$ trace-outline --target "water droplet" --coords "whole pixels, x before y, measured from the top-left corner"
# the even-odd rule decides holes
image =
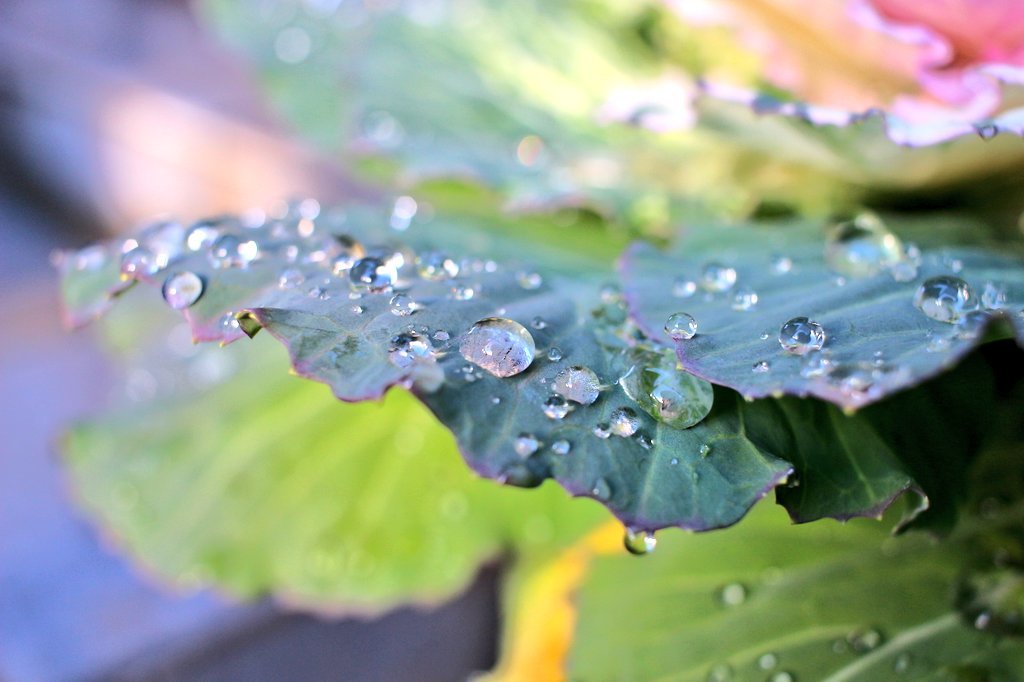
[[[675,457],[674,457],[670,459],[669,464],[673,466],[675,466],[679,464],[679,459]]]
[[[608,439],[611,434],[610,424],[603,422],[597,424],[593,429],[594,435],[601,439]]]
[[[532,434],[526,433],[522,433],[514,440],[514,449],[517,455],[525,458],[535,453],[540,448],[540,441]]]
[[[646,412],[656,419],[677,428],[688,428],[698,423],[706,417],[713,404],[714,397],[712,385],[678,368],[678,361],[673,350],[657,352],[639,348],[630,350],[626,357],[631,364],[630,370],[617,381],[625,394]]]
[[[911,668],[913,661],[911,654],[904,652],[896,657],[893,663],[893,671],[898,674],[906,674]]]
[[[730,607],[739,605],[745,602],[747,597],[747,589],[743,584],[736,582],[724,586],[719,592],[718,597],[721,604]]]
[[[881,632],[873,627],[852,632],[847,636],[847,640],[856,653],[861,654],[869,652],[874,650],[884,642],[884,638]]]
[[[610,430],[616,435],[622,437],[627,437],[631,436],[636,432],[640,425],[640,420],[637,414],[631,409],[627,407],[621,407],[614,409],[610,416]]]
[[[733,669],[728,663],[719,663],[712,667],[707,676],[706,682],[733,682],[735,673]]]
[[[707,443],[703,443],[699,448],[699,453],[701,457],[705,457],[709,456],[712,450],[711,446]]]
[[[563,456],[568,454],[571,450],[571,445],[569,441],[562,439],[554,441],[551,445],[551,449],[555,454]]]
[[[556,362],[561,360],[563,356],[561,349],[557,347],[552,347],[547,351],[547,356],[548,360],[552,362]]]
[[[675,341],[687,340],[695,336],[697,329],[697,321],[690,315],[684,312],[678,312],[669,316],[664,327],[665,332]]]
[[[849,221],[842,222],[834,226],[828,236],[825,248],[825,259],[830,269],[841,274],[856,277],[866,277],[874,275],[901,261],[904,257],[903,245],[897,237],[892,234],[876,214],[865,212]]]
[[[304,274],[296,268],[284,268],[278,275],[278,286],[282,289],[288,289],[296,287],[302,284],[305,280]]]
[[[641,556],[649,554],[655,550],[657,544],[657,540],[653,532],[637,530],[631,528],[627,528],[624,535],[624,539],[623,543],[626,550],[633,555]]]
[[[762,654],[757,660],[758,667],[763,670],[770,670],[778,665],[778,655],[769,651],[768,653]]]
[[[460,342],[459,350],[463,357],[496,377],[504,378],[516,375],[526,370],[533,361],[536,350],[534,339],[528,330],[515,321],[504,318],[491,317],[479,321],[473,325]]]
[[[637,433],[635,437],[636,442],[645,450],[650,450],[654,445],[654,440],[645,434],[641,433]]]
[[[775,673],[769,678],[769,682],[796,682],[795,676],[791,673],[787,671],[780,671]]]
[[[700,285],[705,291],[715,293],[727,291],[735,285],[737,280],[737,274],[736,269],[714,262],[704,265],[701,272]]]
[[[620,288],[614,284],[605,284],[600,289],[600,298],[603,303],[607,305],[617,304],[622,301],[622,294]]]
[[[355,262],[349,272],[349,280],[353,291],[360,292],[366,291],[376,293],[389,291],[397,278],[397,272],[394,266],[377,257],[365,257]]]
[[[965,280],[950,276],[940,276],[931,278],[922,283],[916,292],[914,298],[914,305],[931,319],[952,324],[957,322],[962,315],[977,308],[977,302]]]
[[[792,271],[793,265],[792,259],[784,255],[773,255],[771,261],[771,270],[776,275],[782,275],[787,274]]]
[[[159,269],[155,255],[148,249],[144,247],[138,246],[123,254],[120,265],[121,278],[125,280],[139,279],[154,275]]]
[[[432,358],[433,351],[428,341],[415,331],[409,330],[392,337],[388,349],[390,362],[401,368],[411,367],[418,359]]]
[[[169,306],[174,309],[179,310],[190,307],[202,296],[204,289],[204,284],[202,279],[190,270],[171,274],[165,281],[162,288],[163,297]]]
[[[577,365],[562,370],[556,375],[552,387],[555,392],[572,401],[584,405],[590,405],[596,401],[600,393],[600,380],[592,370],[587,367]]]
[[[414,198],[404,195],[396,198],[390,219],[389,224],[392,229],[401,232],[408,229],[418,210],[418,205]]]
[[[327,300],[331,297],[329,290],[324,287],[318,286],[313,286],[308,290],[307,295],[311,298],[322,300]]]
[[[543,405],[543,413],[549,418],[555,420],[560,420],[567,416],[572,409],[572,407],[566,399],[560,395],[552,395],[546,399]]]
[[[741,287],[734,293],[731,304],[731,309],[741,312],[746,312],[755,308],[759,300],[759,296],[756,291],[745,287]]]
[[[998,134],[999,130],[995,124],[989,123],[985,123],[983,124],[975,124],[975,129],[980,138],[984,140],[989,140],[993,138]]]
[[[525,290],[537,290],[543,283],[543,279],[541,275],[537,273],[520,271],[515,274],[516,280],[520,287]]]
[[[752,366],[752,371],[756,373],[765,373],[769,372],[771,368],[770,363],[766,360],[761,360],[756,362]]]
[[[406,294],[397,294],[391,298],[389,305],[390,312],[394,315],[402,317],[406,317],[411,315],[422,307]]]
[[[547,326],[547,322],[541,317],[537,316],[532,319],[531,324],[531,328],[538,330],[544,330]]]
[[[984,286],[981,298],[982,305],[987,309],[992,310],[1000,310],[1006,308],[1008,304],[1008,298],[1006,286],[988,281]]]
[[[962,339],[975,339],[979,337],[991,318],[991,313],[981,310],[974,310],[963,315],[956,323],[956,336]]]
[[[823,377],[831,373],[834,367],[833,361],[825,351],[813,351],[805,354],[801,361],[801,366],[800,373],[802,377],[807,378]]]
[[[457,276],[459,272],[459,265],[452,259],[443,253],[437,252],[428,252],[417,257],[417,267],[420,276],[425,279],[435,281],[439,281],[453,278]]]
[[[216,268],[236,268],[245,267],[252,260],[247,257],[253,254],[249,246],[242,248],[243,241],[233,234],[222,234],[209,246],[208,259],[212,266]]]
[[[917,263],[906,258],[894,264],[890,268],[890,273],[894,280],[898,282],[909,282],[917,279],[919,267]]]
[[[770,338],[770,333],[768,330],[764,330],[759,336],[760,341],[761,340],[766,340]]]
[[[591,494],[597,499],[601,501],[608,501],[611,496],[611,487],[608,481],[604,478],[599,478],[594,484],[591,489]]]
[[[196,252],[209,248],[217,240],[220,235],[220,231],[210,223],[206,222],[201,222],[195,224],[189,228],[185,238],[186,247],[191,251]]]
[[[352,306],[350,310],[353,314],[359,315],[364,314],[365,310],[364,306],[356,304]]]
[[[697,284],[692,280],[684,278],[678,278],[673,282],[672,292],[673,296],[681,298],[688,298],[694,295],[697,290]]]
[[[466,301],[473,299],[475,295],[475,289],[469,286],[461,285],[453,288],[451,293],[453,300]]]
[[[810,352],[820,350],[826,341],[826,333],[822,326],[816,322],[810,320],[806,317],[796,317],[787,321],[780,329],[778,337],[779,343],[786,352],[797,355],[804,355]]]

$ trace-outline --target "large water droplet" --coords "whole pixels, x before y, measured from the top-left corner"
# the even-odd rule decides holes
[[[627,407],[621,407],[614,409],[610,416],[610,428],[611,432],[620,437],[627,437],[631,436],[636,432],[640,425],[640,419],[636,413],[631,409]]]
[[[825,259],[829,267],[836,272],[853,277],[865,277],[874,275],[900,262],[904,256],[903,246],[899,239],[891,233],[878,216],[869,212],[858,215],[852,220],[839,223],[833,227],[828,236],[825,248]]]
[[[459,350],[463,357],[496,377],[504,378],[516,375],[526,370],[533,361],[536,351],[535,342],[529,331],[517,322],[504,318],[491,317],[479,321],[473,325],[460,342]]]
[[[171,308],[179,310],[190,307],[202,296],[204,289],[203,280],[190,270],[171,274],[165,281],[162,288],[162,293],[165,300]]]
[[[527,457],[535,453],[540,448],[540,441],[532,434],[526,433],[522,433],[514,440],[514,449],[517,455],[521,457]]]
[[[589,405],[595,402],[599,396],[601,387],[600,380],[594,372],[587,367],[577,365],[561,370],[556,376],[553,382],[552,387],[555,392],[572,401],[584,405]]]
[[[623,543],[626,550],[634,555],[641,556],[646,555],[654,551],[657,544],[657,540],[653,532],[627,528],[624,535],[624,539]]]
[[[821,350],[826,340],[826,333],[822,326],[816,322],[810,320],[806,317],[796,317],[787,321],[780,329],[778,337],[779,343],[786,352],[797,355],[804,355],[811,352]]]
[[[380,258],[373,256],[360,259],[353,264],[349,272],[349,278],[352,289],[358,292],[366,291],[376,293],[390,291],[398,275],[394,265]]]
[[[459,265],[452,259],[443,253],[437,252],[431,252],[420,255],[417,259],[418,272],[422,278],[434,281],[449,279],[456,277],[459,272]]]
[[[929,279],[922,283],[916,292],[914,298],[914,305],[927,316],[935,320],[952,324],[957,322],[965,313],[977,308],[977,302],[968,285],[964,280],[951,276],[937,276]]]
[[[711,384],[690,374],[678,367],[678,362],[674,352],[670,350],[659,352],[636,348],[629,351],[626,358],[632,365],[630,369],[618,382],[627,396],[655,419],[677,428],[688,428],[700,422],[709,412],[713,403],[713,389]]]
[[[737,278],[737,273],[735,269],[716,262],[705,264],[701,271],[700,282],[700,286],[706,291],[714,293],[726,291],[730,289],[736,284]]]
[[[254,242],[248,241],[243,242],[240,238],[232,234],[225,234],[218,237],[209,247],[208,256],[209,261],[215,268],[239,268],[247,266],[257,256],[258,248]]]
[[[698,325],[696,320],[690,315],[684,312],[678,312],[669,316],[664,327],[665,332],[675,341],[680,341],[693,338],[696,334]]]
[[[543,405],[543,413],[549,418],[555,420],[560,420],[567,416],[572,408],[569,402],[562,395],[552,395],[546,399]]]

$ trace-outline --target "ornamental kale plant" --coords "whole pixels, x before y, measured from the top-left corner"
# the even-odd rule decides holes
[[[139,558],[173,580],[215,584],[244,597],[268,592],[304,608],[377,612],[405,603],[436,603],[463,588],[483,561],[507,556],[503,645],[494,679],[866,680],[909,679],[1017,680],[1024,672],[1024,259],[1020,85],[1024,80],[1024,14],[1009,0],[934,5],[889,1],[667,3],[431,1],[259,5],[209,0],[205,18],[264,73],[268,94],[299,130],[380,191],[332,205],[305,197],[271,211],[151,224],[130,237],[63,254],[60,264],[67,321],[77,326],[110,311],[104,326],[113,351],[144,376],[144,399],[70,431],[66,462],[87,506]]]

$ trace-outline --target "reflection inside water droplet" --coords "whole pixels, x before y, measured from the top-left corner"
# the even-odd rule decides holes
[[[636,413],[631,409],[627,407],[621,407],[614,409],[610,416],[610,429],[613,434],[622,437],[628,437],[633,435],[639,427],[640,423],[640,419]]]
[[[626,550],[634,555],[641,556],[646,555],[654,551],[657,544],[657,540],[653,532],[638,530],[627,528],[624,535],[624,539],[623,543]]]
[[[516,375],[526,370],[533,361],[536,350],[534,339],[527,329],[513,320],[492,317],[481,320],[472,326],[460,343],[459,350],[463,357],[496,377],[504,378]]]
[[[820,350],[826,341],[826,333],[822,326],[816,322],[810,320],[806,317],[796,317],[787,321],[780,329],[778,339],[781,346],[787,353],[801,355]]]
[[[698,325],[696,320],[690,315],[684,312],[678,312],[669,316],[664,326],[665,331],[673,341],[678,341],[687,340],[693,338],[696,334]]]
[[[866,277],[874,275],[900,262],[904,256],[903,245],[897,237],[892,234],[876,214],[867,212],[859,215],[852,220],[839,223],[833,227],[828,236],[825,248],[825,259],[830,269],[841,274],[856,277]]]
[[[600,380],[594,372],[587,367],[578,365],[561,370],[556,376],[552,385],[553,390],[567,399],[582,405],[589,405],[595,402],[600,394]]]
[[[204,289],[203,280],[190,270],[171,274],[165,281],[162,288],[162,296],[170,307],[178,310],[187,308],[194,304],[202,296]]]
[[[931,278],[922,283],[916,292],[914,298],[914,305],[928,317],[935,320],[952,324],[957,322],[964,314],[977,308],[977,302],[966,282],[960,278],[949,276],[940,276]]]

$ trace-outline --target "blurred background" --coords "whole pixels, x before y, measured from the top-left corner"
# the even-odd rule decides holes
[[[116,375],[87,330],[70,333],[59,323],[56,276],[48,262],[52,249],[77,247],[169,212],[183,219],[268,206],[286,197],[315,196],[326,202],[370,193],[312,150],[302,146],[267,108],[246,65],[205,33],[186,0],[4,0],[0,5],[0,305],[8,317],[0,336],[0,677],[4,681],[122,679],[459,679],[492,665],[495,653],[495,576],[487,571],[469,592],[451,604],[432,611],[402,610],[375,621],[326,619],[287,613],[271,603],[239,604],[210,593],[175,593],[127,562],[78,511],[54,450],[62,428],[107,404]]]

